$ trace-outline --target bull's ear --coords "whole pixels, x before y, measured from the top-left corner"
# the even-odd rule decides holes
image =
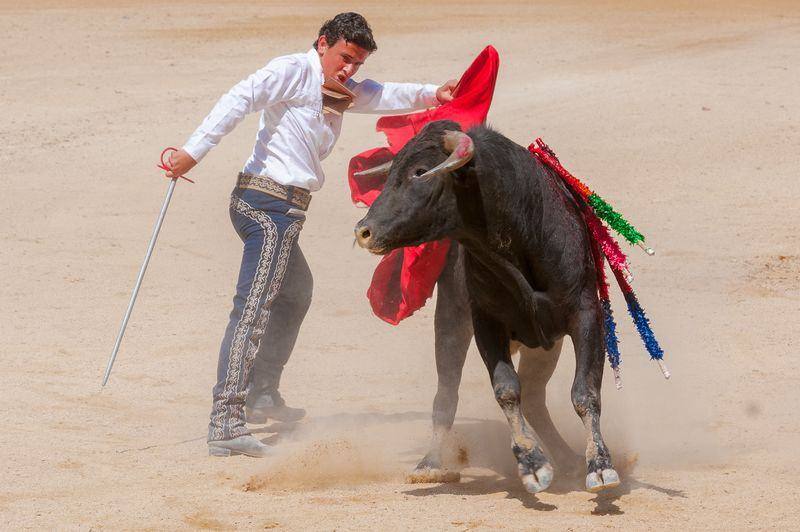
[[[470,183],[474,183],[477,180],[474,162],[470,162],[461,168],[452,173],[454,183],[458,186],[469,186]]]
[[[471,138],[467,134],[460,131],[445,130],[442,139],[442,145],[446,153],[449,154],[448,158],[440,164],[419,176],[418,179],[428,180],[442,174],[452,172],[467,164],[471,160],[474,155],[474,144]]]

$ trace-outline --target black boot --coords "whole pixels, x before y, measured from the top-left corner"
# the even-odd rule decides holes
[[[286,423],[298,421],[304,417],[306,413],[305,409],[288,407],[278,391],[274,391],[261,395],[251,401],[248,400],[245,409],[245,418],[247,423],[258,424],[266,424],[268,419]]]

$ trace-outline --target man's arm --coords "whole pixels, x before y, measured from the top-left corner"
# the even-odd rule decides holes
[[[262,110],[273,104],[290,99],[300,80],[300,69],[291,58],[281,58],[271,62],[266,66],[237,84],[221,97],[199,127],[195,130],[181,150],[171,153],[169,162],[171,170],[166,173],[167,177],[173,177],[184,174],[192,168],[238,124],[249,113]]]
[[[436,106],[452,100],[452,92],[456,85],[456,80],[450,80],[441,86],[430,84],[402,83],[379,83],[369,79],[347,86],[355,94],[354,103],[350,111],[365,113],[382,113],[398,111],[411,111]]]

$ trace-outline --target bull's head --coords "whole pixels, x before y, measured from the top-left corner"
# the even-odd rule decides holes
[[[360,246],[375,254],[384,254],[396,248],[414,245],[443,238],[457,229],[459,219],[452,187],[451,173],[468,164],[473,157],[474,147],[471,138],[463,132],[457,123],[450,121],[437,121],[429,124],[402,149],[391,163],[373,171],[388,171],[388,176],[383,190],[371,207],[368,213],[355,227],[356,238]]]

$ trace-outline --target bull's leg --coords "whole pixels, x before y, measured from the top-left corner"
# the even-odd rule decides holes
[[[581,461],[580,457],[574,452],[564,440],[554,425],[546,405],[546,386],[556,368],[563,343],[563,339],[559,339],[551,350],[540,348],[533,349],[522,346],[520,350],[520,359],[518,372],[521,385],[521,404],[524,417],[529,421],[548,454],[554,461],[557,469],[561,472],[576,473]]]
[[[432,412],[433,430],[430,449],[406,479],[410,482],[457,482],[461,475],[455,471],[447,471],[442,464],[442,443],[453,424],[459,399],[458,392],[467,351],[472,337],[472,324],[463,272],[463,257],[459,258],[458,245],[454,242],[448,257],[448,261],[437,283],[437,299],[435,315],[435,355],[438,380],[438,388],[434,399]]]
[[[604,363],[603,327],[599,310],[592,306],[588,306],[577,315],[575,330],[570,334],[575,346],[576,360],[576,368],[572,391],[572,400],[575,410],[582,420],[587,435],[586,460],[588,471],[586,479],[586,489],[591,492],[596,492],[619,485],[619,476],[612,466],[610,454],[603,440],[600,430],[601,398],[601,386]]]
[[[507,419],[511,429],[512,449],[517,460],[519,476],[528,492],[534,493],[544,490],[550,485],[553,477],[553,469],[536,440],[533,430],[523,416],[520,407],[521,388],[519,379],[511,360],[509,349],[509,337],[504,326],[500,323],[473,307],[473,323],[476,343],[489,373],[496,399]]]

